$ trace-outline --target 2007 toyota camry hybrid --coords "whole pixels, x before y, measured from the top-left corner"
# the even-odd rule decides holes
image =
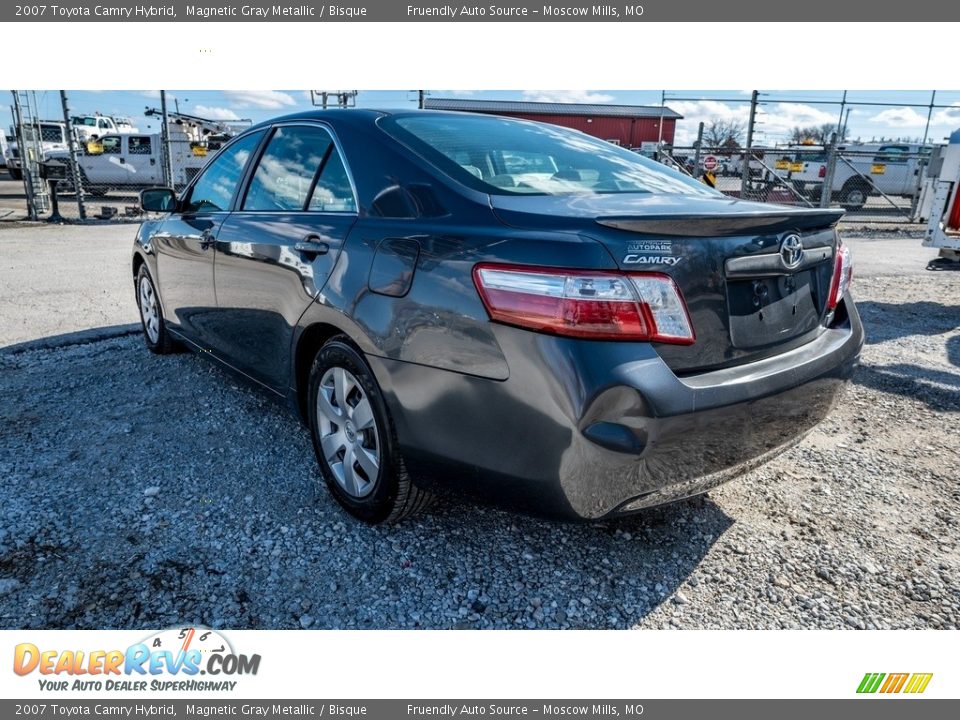
[[[626,149],[561,127],[489,116],[425,111],[353,110],[310,111],[253,127],[227,144],[179,196],[162,187],[142,192],[143,208],[165,214],[141,225],[131,264],[147,347],[160,354],[184,345],[211,357],[290,401],[309,425],[320,470],[332,494],[348,512],[368,522],[394,521],[425,507],[435,490],[456,490],[537,514],[587,519],[616,516],[707,491],[788,447],[823,418],[852,372],[863,342],[863,328],[849,294],[852,262],[835,229],[840,211],[785,208],[736,200]]]

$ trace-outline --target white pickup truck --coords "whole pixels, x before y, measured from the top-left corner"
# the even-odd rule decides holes
[[[919,188],[932,149],[931,145],[892,142],[887,143],[853,144],[838,145],[836,163],[832,186],[832,198],[848,210],[857,210],[864,206],[869,196],[881,193],[888,196],[911,197]],[[778,174],[793,183],[795,188],[814,199],[820,198],[827,169],[828,153],[823,147],[802,147],[783,155],[777,161]]]
[[[81,146],[77,161],[86,192],[95,196],[104,195],[112,190],[136,190],[164,184],[161,134],[120,134],[101,137],[98,142]],[[173,183],[177,188],[186,185],[215,153],[188,141],[175,139],[171,144],[171,164],[173,172]],[[47,166],[66,165],[62,172],[52,174],[66,179],[61,189],[67,190],[71,189],[69,151],[48,155]]]
[[[96,115],[75,116],[71,118],[71,125],[77,139],[81,142],[85,142],[109,135],[132,134],[139,132],[129,119],[123,117]]]

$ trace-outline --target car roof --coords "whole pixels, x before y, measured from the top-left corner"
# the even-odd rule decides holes
[[[402,117],[406,116],[483,117],[497,117],[492,115],[470,112],[420,109],[410,108],[328,108],[303,111],[273,118],[252,126],[249,130],[264,128],[278,123],[302,120],[320,120],[329,122],[333,125],[356,125],[371,124],[381,117],[392,116]],[[514,118],[506,118],[519,121],[532,122]]]

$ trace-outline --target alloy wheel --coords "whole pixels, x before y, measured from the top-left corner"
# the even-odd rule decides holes
[[[317,414],[322,454],[339,486],[349,495],[355,498],[363,498],[373,491],[378,477],[381,460],[380,437],[370,400],[355,376],[343,367],[336,366],[328,368],[321,379],[317,394]]]
[[[159,339],[160,323],[159,311],[155,291],[149,278],[145,275],[140,279],[139,286],[139,301],[141,315],[144,327],[148,337],[152,343],[157,343]]]

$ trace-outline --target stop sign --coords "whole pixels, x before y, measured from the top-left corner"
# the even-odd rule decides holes
[[[711,172],[715,171],[719,167],[719,162],[716,156],[708,155],[703,160],[703,167],[705,171]]]

